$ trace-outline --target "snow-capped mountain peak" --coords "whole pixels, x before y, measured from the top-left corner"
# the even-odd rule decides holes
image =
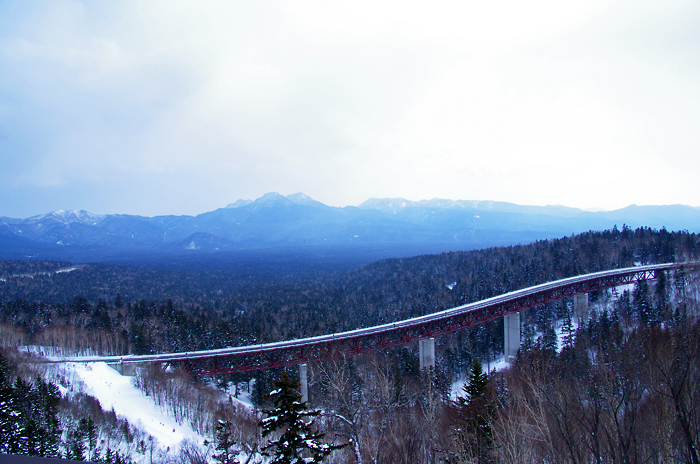
[[[89,225],[95,225],[101,222],[106,217],[103,215],[97,215],[84,210],[57,210],[47,214],[35,216],[31,218],[32,222],[39,222],[47,219],[66,224],[79,223]]]
[[[225,208],[227,209],[243,207],[253,203],[253,200],[247,199],[240,199],[236,201],[236,202],[228,204]]]
[[[276,205],[290,204],[294,203],[282,195],[276,192],[271,192],[266,194],[252,202],[253,206],[259,207],[263,206],[268,207]]]
[[[403,198],[371,198],[359,205],[359,208],[366,209],[376,209],[385,212],[389,212],[396,213],[406,208],[421,206],[418,202],[410,201]]]
[[[293,194],[285,196],[289,200],[297,204],[309,206],[327,206],[322,203],[310,197],[300,192]]]

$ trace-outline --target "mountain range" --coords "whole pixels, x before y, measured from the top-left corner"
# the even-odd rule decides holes
[[[390,247],[395,255],[402,246],[413,253],[462,250],[523,243],[562,236],[589,230],[602,230],[618,226],[662,228],[700,232],[700,208],[680,205],[660,206],[631,206],[610,212],[592,212],[561,206],[523,206],[505,202],[433,199],[415,202],[400,198],[372,198],[358,206],[330,207],[301,193],[285,196],[270,192],[255,200],[239,200],[219,209],[194,216],[163,216],[147,217],[123,214],[99,215],[84,211],[57,211],[24,219],[0,217],[0,259],[63,259],[100,261],[127,254],[152,253],[164,255],[294,247]]]

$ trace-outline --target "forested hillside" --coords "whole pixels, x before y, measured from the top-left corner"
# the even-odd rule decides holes
[[[341,274],[297,277],[293,274],[252,277],[237,273],[166,271],[87,263],[67,272],[55,272],[69,267],[69,263],[4,261],[0,263],[0,317],[7,335],[29,342],[45,342],[78,349],[91,347],[101,353],[148,353],[212,348],[317,335],[403,319],[475,301],[542,282],[607,269],[634,265],[696,259],[700,249],[696,234],[624,228],[538,242],[528,245],[384,260]]]
[[[426,377],[419,369],[413,346],[311,366],[311,398],[328,413],[320,422],[334,441],[356,443],[334,454],[336,462],[692,462],[697,441],[700,398],[685,387],[693,382],[669,377],[677,371],[695,380],[700,373],[698,352],[682,350],[699,335],[696,273],[684,268],[651,284],[643,283],[617,293],[605,291],[589,295],[594,312],[590,324],[575,330],[569,301],[548,304],[522,313],[523,348],[515,367],[503,374],[484,375],[474,360],[480,359],[485,366],[503,351],[503,322],[494,322],[437,339],[438,367]],[[67,353],[137,354],[215,348],[309,336],[388,322],[452,307],[551,280],[607,269],[643,264],[696,260],[700,251],[699,237],[691,233],[622,228],[517,246],[385,260],[339,274],[248,276],[236,273],[163,271],[103,265],[6,261],[0,269],[0,334],[4,346],[37,344]],[[195,395],[179,396],[169,382],[189,382],[162,377],[156,372],[142,372],[139,378],[145,392],[196,412]],[[222,388],[256,378],[253,400],[261,406],[281,370],[208,379]],[[468,375],[468,387],[455,404],[448,400],[450,384],[461,375]],[[665,427],[652,446],[641,435],[645,427]],[[265,444],[248,426],[240,435],[250,447]],[[629,359],[652,359],[657,364],[629,363]],[[689,364],[675,366],[682,351]],[[200,426],[212,433],[214,424]],[[663,351],[657,341],[668,340]]]

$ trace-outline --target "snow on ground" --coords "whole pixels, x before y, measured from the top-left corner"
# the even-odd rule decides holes
[[[56,274],[62,273],[66,273],[71,272],[77,270],[81,268],[80,266],[71,266],[73,267],[62,268],[55,271]]]
[[[246,389],[239,388],[238,395],[236,395],[236,389],[234,385],[229,385],[225,392],[230,396],[231,400],[244,407],[251,411],[255,409],[251,397],[255,382],[255,379],[251,379],[248,384]],[[243,382],[239,385],[242,386]]]
[[[175,448],[182,440],[187,439],[201,443],[205,438],[196,433],[186,424],[180,425],[165,413],[149,398],[133,385],[131,377],[121,375],[105,363],[66,363],[66,371],[75,373],[85,385],[87,393],[99,400],[103,410],[108,411],[112,409],[119,416],[123,416],[132,424],[137,425],[147,433],[155,438],[164,447]]]
[[[14,274],[8,277],[15,278],[29,278],[33,279],[36,275],[45,276],[51,276],[52,274],[67,273],[77,270],[82,269],[85,265],[73,265],[75,266],[66,267],[53,271],[38,272],[34,273]],[[7,282],[7,279],[3,278],[0,281]],[[59,240],[58,244],[62,244]]]
[[[451,388],[450,399],[456,400],[458,396],[463,396],[464,394],[462,389],[469,379],[469,372],[465,375],[460,375],[452,384]],[[490,373],[507,369],[510,365],[505,360],[503,356],[490,362],[486,362],[482,363],[483,370]]]

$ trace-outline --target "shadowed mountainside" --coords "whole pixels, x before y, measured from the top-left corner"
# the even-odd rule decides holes
[[[384,258],[522,244],[593,230],[611,229],[614,225],[700,232],[700,209],[682,205],[662,206],[630,206],[616,211],[595,213],[561,206],[523,206],[507,203],[484,201],[458,201],[437,199],[414,202],[403,199],[371,199],[357,207],[330,207],[301,194],[283,196],[276,193],[269,193],[254,201],[240,200],[223,208],[195,216],[167,216],[145,217],[129,215],[97,215],[83,211],[58,211],[25,219],[0,218],[0,259],[43,259],[104,262],[172,267],[204,260],[223,262],[239,260],[234,255],[244,250],[278,250],[282,255],[306,248],[308,252],[355,255],[355,262],[361,264]]]

